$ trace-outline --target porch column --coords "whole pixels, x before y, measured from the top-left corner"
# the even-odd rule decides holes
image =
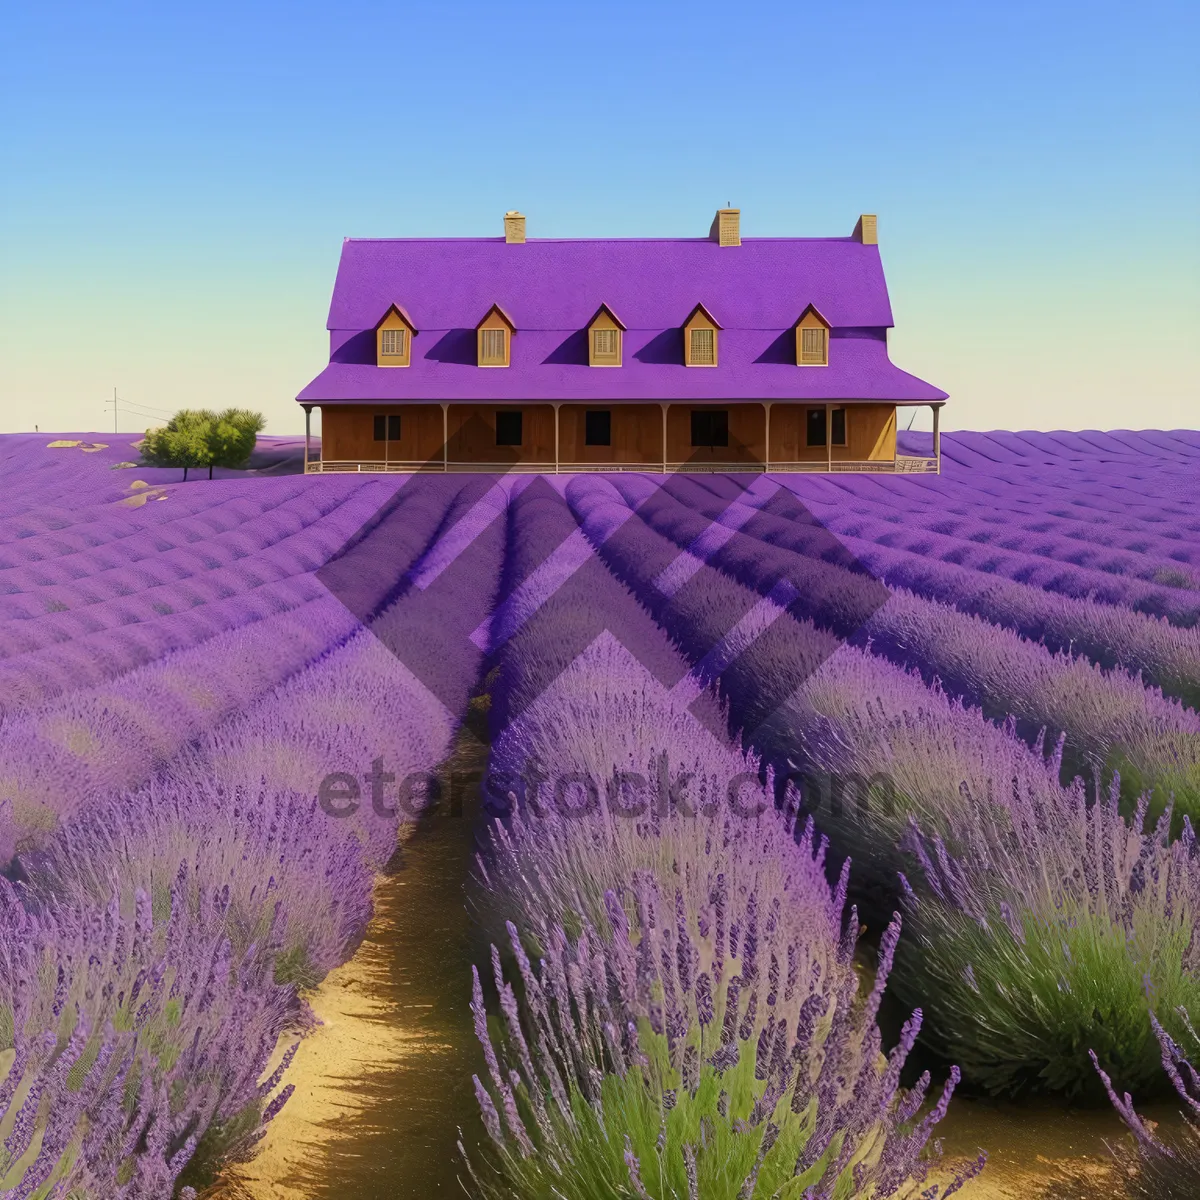
[[[448,472],[448,403],[444,402],[441,405],[443,413],[443,445],[442,464],[444,473]]]
[[[832,473],[832,425],[831,421],[832,405],[828,404],[825,405],[826,425],[827,473]]]
[[[764,402],[765,414],[765,435],[764,458],[764,472],[770,474],[770,420],[771,402]]]
[[[665,476],[667,472],[668,453],[667,455],[667,418],[668,404],[661,401],[662,415],[662,453],[663,459],[662,472]]]
[[[554,406],[554,472],[557,476],[559,472],[560,453],[559,444],[559,414],[560,402],[555,402]]]
[[[940,475],[940,405],[931,405],[933,413],[933,450],[935,461],[935,472]]]
[[[307,404],[302,406],[305,413],[305,444],[304,467],[304,473],[309,473],[309,468],[311,429],[311,410],[312,406]]]

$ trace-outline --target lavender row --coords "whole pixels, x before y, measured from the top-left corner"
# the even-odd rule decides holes
[[[860,568],[825,529],[803,522],[803,509],[773,496],[759,510],[738,502],[742,490],[733,483],[722,498],[680,477],[638,505],[638,515],[682,549],[765,596],[786,583],[795,597],[787,610],[900,665],[913,668],[997,721],[1015,716],[1030,741],[1047,733],[1052,741],[1064,734],[1071,752],[1068,774],[1084,771],[1105,782],[1118,771],[1129,802],[1154,792],[1159,810],[1174,798],[1180,812],[1200,813],[1200,717],[1122,671],[1106,672],[1083,660],[1051,652],[1008,631],[901,589],[889,590]],[[801,551],[773,544],[798,527],[803,539]]]
[[[125,900],[170,913],[205,911],[205,888],[221,896],[221,909],[208,924],[223,940],[227,960],[258,954],[271,968],[268,981],[253,975],[265,995],[283,992],[290,1021],[304,1018],[291,990],[297,983],[310,986],[353,948],[369,915],[371,876],[395,848],[398,812],[378,812],[373,802],[335,818],[317,802],[321,780],[332,770],[361,774],[374,757],[387,762],[395,773],[431,772],[447,753],[456,717],[394,654],[397,642],[430,634],[425,613],[432,608],[454,632],[439,660],[438,693],[464,696],[476,680],[481,653],[466,637],[487,614],[487,567],[498,571],[503,518],[486,504],[460,507],[408,572],[396,581],[398,600],[372,593],[375,632],[360,630],[349,642],[209,736],[135,794],[94,801],[40,853],[26,858],[29,895],[64,898],[85,912],[114,881]],[[181,1145],[149,1142],[137,1164],[139,1174],[129,1193],[114,1190],[131,1172],[128,1164],[97,1153],[82,1158],[102,1194],[161,1195],[140,1183],[153,1172],[156,1186],[170,1185],[195,1150],[201,1157],[235,1157],[250,1150],[261,1125],[244,1103],[236,1106],[239,1141],[206,1144],[205,1131],[226,1128],[238,1096],[233,1071],[257,1080],[279,1030],[259,1041],[229,1042],[229,1074],[211,1079],[211,1052],[204,1060],[188,1059],[171,1084],[174,1098],[201,1087],[221,1105],[193,1121],[194,1136]],[[233,1038],[245,1034],[244,1005],[225,977],[210,982],[204,1002],[222,1011]],[[403,524],[383,522],[359,546],[376,561],[394,557]],[[471,557],[446,555],[446,542],[474,520],[478,526],[469,542]],[[415,580],[424,581],[424,598],[405,610]],[[435,563],[436,577],[421,577]],[[260,1113],[268,1120],[278,1103]]]
[[[221,890],[197,884],[192,906],[182,896],[193,881],[180,869],[165,913],[155,913],[148,895],[138,892],[131,912],[123,913],[115,900],[89,912],[65,904],[31,914],[5,879],[0,881],[0,1059],[10,1058],[0,1088],[0,1188],[13,1197],[73,1194],[112,1197],[116,1200],[155,1200],[171,1193],[180,1173],[196,1151],[237,1157],[248,1153],[290,1094],[277,1072],[259,1083],[273,1048],[295,1013],[295,989],[273,981],[269,928],[262,942],[238,952],[221,931],[228,913]]]
[[[952,822],[953,853],[940,835],[912,827],[906,843],[919,864],[908,899],[907,927],[912,935],[901,948],[895,971],[899,993],[908,1000],[920,995],[926,1011],[925,1039],[934,1049],[962,1064],[965,1075],[992,1093],[1015,1095],[1035,1090],[1099,1100],[1099,1084],[1086,1051],[1124,1087],[1155,1094],[1168,1090],[1149,1017],[1158,1009],[1175,1033],[1182,1029],[1176,1009],[1195,1011],[1200,1003],[1200,950],[1194,935],[1200,912],[1200,850],[1186,817],[1181,838],[1169,841],[1170,811],[1146,829],[1146,804],[1140,804],[1131,825],[1121,818],[1115,789],[1089,803],[1078,785],[1047,804],[1044,796],[1016,789],[1006,798],[1003,822],[986,805],[965,809]]]
[[[1116,576],[1033,555],[995,549],[925,531],[912,530],[886,520],[846,516],[834,505],[817,503],[789,481],[782,481],[839,538],[855,538],[909,551],[920,556],[959,565],[1079,599],[1089,598],[1153,616],[1163,616],[1178,626],[1191,627],[1200,622],[1200,594],[1189,590],[1153,586],[1139,580]]]
[[[1081,786],[1059,786],[1060,750],[1046,763],[1001,731],[905,675],[889,675],[853,647],[821,645],[821,634],[777,608],[760,613],[751,634],[745,617],[762,598],[738,595],[736,583],[707,572],[695,586],[681,585],[674,543],[663,544],[629,509],[595,500],[604,485],[589,480],[572,496],[602,553],[639,591],[692,657],[703,656],[719,673],[733,719],[780,769],[801,768],[806,802],[842,850],[854,851],[860,888],[864,861],[877,871],[876,882],[922,848],[910,832],[914,815],[935,850],[922,856],[927,865],[948,862],[952,852],[977,865],[959,894],[944,902],[945,885],[932,870],[921,877],[922,897],[909,896],[918,939],[898,953],[906,1003],[922,1003],[929,1015],[928,1045],[961,1065],[973,1083],[998,1090],[1038,1089],[1074,1092],[1092,1076],[1072,1033],[1086,1029],[1095,1009],[1111,1014],[1118,1027],[1144,1026],[1147,1002],[1140,988],[1142,972],[1175,987],[1195,977],[1190,960],[1191,894],[1194,885],[1190,825],[1176,847],[1166,844],[1166,816],[1151,835],[1129,830],[1112,802],[1094,812],[1104,822],[1095,870],[1106,884],[1089,902],[1082,857],[1092,827]],[[857,781],[853,793],[840,798],[816,793],[820,779]],[[1099,1049],[1110,1066],[1130,1048],[1115,1037]],[[1132,932],[1149,928],[1159,935],[1130,954]],[[1096,945],[1106,949],[1111,970],[1097,969]],[[964,916],[953,905],[977,897],[977,907]],[[773,712],[762,713],[763,692],[772,701],[784,697]],[[995,1005],[985,975],[1007,1002]],[[1058,1021],[1067,1033],[1055,1043],[1050,1036]],[[1056,987],[1065,977],[1072,984],[1063,995]],[[1145,1038],[1134,1043],[1145,1063]]]
[[[860,502],[888,513],[910,505],[917,510],[941,506],[941,513],[974,514],[1002,509],[1024,514],[1034,520],[1048,516],[1097,526],[1110,524],[1149,536],[1195,532],[1196,516],[1186,505],[1186,479],[1194,478],[1195,470],[1172,473],[1159,463],[1138,477],[1128,476],[1115,485],[1108,477],[1097,487],[1096,475],[1104,466],[1081,470],[1058,462],[1041,472],[1018,471],[1006,474],[948,469],[940,475],[876,479],[869,475],[808,476],[792,480],[792,486],[802,489],[806,498],[823,499],[849,508]]]
[[[796,839],[763,792],[756,763],[711,733],[690,711],[698,690],[638,605],[572,538],[573,521],[551,489],[535,485],[516,498],[506,597],[493,626],[499,656],[493,777],[517,779],[534,760],[608,798],[574,813],[522,786],[507,793],[513,816],[491,828],[491,851],[479,864],[484,882],[518,920],[507,929],[522,1001],[493,949],[493,972],[504,1022],[499,1045],[490,1034],[478,974],[472,1005],[488,1072],[474,1083],[494,1152],[474,1159],[472,1173],[482,1195],[623,1194],[725,1198],[774,1195],[785,1184],[815,1197],[889,1191],[928,1169],[919,1157],[955,1083],[923,1123],[913,1121],[930,1081],[926,1075],[911,1094],[898,1090],[899,1072],[920,1024],[916,1016],[889,1060],[882,1059],[874,1020],[886,979],[890,947],[865,1008],[855,1003],[857,981],[849,962],[858,929],[855,913],[842,933],[845,881],[831,894],[810,826]],[[660,778],[677,768],[702,781],[681,807],[676,787],[650,784],[644,819],[630,819],[610,783]],[[723,801],[730,772],[747,782],[754,816],[731,814]],[[531,935],[541,949],[538,967],[525,954]],[[884,940],[894,947],[898,922]]]
[[[1139,480],[1137,496],[1129,496],[1126,489],[1092,491],[1087,485],[1063,487],[1064,478],[1056,473],[1053,486],[1034,488],[1015,485],[1015,481],[975,474],[938,476],[934,485],[915,479],[899,490],[866,477],[838,479],[835,485],[848,509],[866,513],[882,508],[894,510],[898,495],[902,499],[904,510],[932,523],[933,532],[955,533],[972,525],[982,532],[989,526],[1019,529],[1032,533],[1054,532],[1062,536],[1142,554],[1151,550],[1166,555],[1189,547],[1200,527],[1193,511],[1169,503],[1151,502],[1150,490]],[[1088,501],[1108,500],[1107,508],[1095,509],[1088,506]]]
[[[854,857],[863,902],[890,903],[901,858],[898,849],[910,813],[939,827],[961,807],[989,798],[1003,804],[996,779],[1054,798],[1061,792],[1055,765],[974,710],[925,685],[918,673],[905,671],[786,611],[793,594],[765,598],[719,572],[680,558],[679,547],[649,527],[604,481],[579,479],[568,490],[568,497],[604,561],[632,588],[662,626],[668,629],[703,678],[718,681],[733,726],[783,776],[808,777],[805,803],[841,853]],[[844,803],[829,790],[846,779],[854,783]]]
[[[419,497],[412,503],[385,507],[338,559],[321,570],[325,595],[296,609],[217,636],[199,645],[170,655],[61,702],[7,721],[0,729],[0,778],[5,784],[0,800],[0,831],[7,825],[10,839],[36,838],[55,826],[89,793],[134,785],[175,756],[184,745],[274,687],[378,615],[403,581],[405,569],[424,553],[446,519],[460,485]],[[0,832],[0,855],[7,847]]]
[[[208,521],[214,532],[233,527],[256,514],[295,500],[303,491],[294,480],[248,480],[217,483],[212,489],[179,485],[151,486],[145,489],[151,495],[168,497],[164,502],[136,504],[139,493],[131,484],[146,481],[133,472],[113,477],[111,491],[99,500],[93,483],[82,483],[77,504],[63,505],[33,489],[28,500],[17,489],[12,492],[13,499],[22,498],[22,515],[10,515],[10,505],[0,511],[0,561],[9,566],[83,552],[139,535],[158,526],[189,520]]]
[[[1079,599],[851,537],[838,535],[838,539],[861,565],[890,587],[901,587],[1016,631],[1054,651],[1084,655],[1104,669],[1125,668],[1195,709],[1200,707],[1200,627],[1181,628],[1164,619],[1086,598]],[[791,538],[771,539],[782,545],[793,544]]]
[[[799,505],[793,521],[755,523],[755,535],[772,544],[837,563],[849,560],[890,588],[903,588],[1010,629],[1055,651],[1086,656],[1103,669],[1124,668],[1194,708],[1200,707],[1200,628],[1183,629],[1165,620],[1088,599],[1076,599],[959,566],[841,534],[832,536]],[[782,502],[779,490],[753,485],[741,497],[747,504],[774,508]],[[630,497],[637,502],[652,493],[644,489]]]
[[[35,622],[11,622],[5,626],[0,676],[6,680],[4,710],[9,712],[49,700],[70,690],[100,682],[172,651],[187,649],[218,633],[297,606],[322,594],[320,583],[312,573],[331,557],[374,509],[360,503],[346,505],[333,522],[296,543],[282,563],[277,556],[256,555],[237,571],[213,571],[192,582],[148,588],[130,598],[93,606],[81,612],[52,613]]]
[[[225,571],[252,563],[260,569],[280,569],[324,551],[321,562],[387,498],[383,487],[359,487],[283,505],[221,533],[174,524],[96,548],[0,570],[0,616],[10,619],[36,618],[50,606],[74,608],[132,596],[146,588],[168,585],[214,571]]]

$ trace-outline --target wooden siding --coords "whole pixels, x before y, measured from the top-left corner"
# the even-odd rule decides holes
[[[765,410],[762,404],[751,402],[733,402],[728,404],[693,405],[682,403],[672,403],[668,411],[667,432],[668,461],[675,463],[695,462],[699,464],[720,462],[737,463],[763,462],[765,446]],[[691,413],[696,410],[728,410],[729,418],[729,447],[692,447],[691,442]]]
[[[846,404],[846,446],[832,446],[832,461],[865,461],[894,460],[896,452],[896,409],[894,405]],[[806,410],[810,408],[824,409],[824,405],[811,405],[774,403],[771,408],[771,462],[819,462],[827,459],[826,447],[808,447],[805,443]],[[835,403],[830,408],[844,407]]]
[[[327,461],[380,461],[385,460],[422,462],[442,459],[443,419],[441,406],[437,404],[417,405],[354,405],[322,406],[321,457]],[[374,416],[401,415],[401,437],[399,441],[375,441],[373,435]]]
[[[626,404],[606,406],[602,403],[561,405],[559,412],[559,458],[562,463],[609,463],[662,465],[662,410],[659,404],[634,405]],[[585,415],[587,411],[606,409],[611,413],[612,446],[585,446]]]
[[[521,404],[471,405],[451,404],[449,408],[449,438],[448,457],[450,462],[507,463],[515,462],[554,464],[554,410],[551,404]],[[522,446],[496,446],[496,410],[523,412]]]

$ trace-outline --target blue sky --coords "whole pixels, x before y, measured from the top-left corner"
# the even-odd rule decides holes
[[[104,429],[111,387],[146,413],[196,404],[252,404],[280,434],[303,426],[291,398],[327,358],[324,319],[343,236],[497,235],[506,208],[527,213],[530,236],[702,235],[719,204],[741,206],[744,235],[848,235],[860,211],[876,211],[894,308],[893,359],[951,392],[946,424],[966,428],[1195,427],[1200,421],[1200,309],[1198,7],[1193,4],[740,3],[339,5],[87,3],[9,6],[0,53],[4,177],[0,185],[0,429]],[[144,427],[131,408],[122,429]]]

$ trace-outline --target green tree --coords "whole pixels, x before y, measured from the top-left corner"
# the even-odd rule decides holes
[[[140,449],[144,460],[149,465],[182,467],[186,481],[189,469],[208,466],[210,480],[214,466],[240,467],[245,464],[253,450],[258,432],[264,427],[265,421],[261,414],[242,409],[231,408],[218,413],[208,410],[181,410],[163,427],[148,431]]]
[[[213,453],[213,464],[231,468],[238,468],[245,465],[254,449],[257,435],[265,427],[265,420],[261,414],[244,409],[229,408],[216,415],[212,423],[209,434],[209,443]]]

